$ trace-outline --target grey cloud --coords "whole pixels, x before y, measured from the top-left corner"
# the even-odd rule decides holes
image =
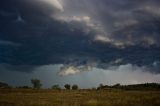
[[[13,42],[0,40],[0,45],[5,45],[16,46],[20,46],[20,44]]]
[[[155,0],[151,1],[134,1],[124,0],[120,1],[116,0],[111,1],[107,0],[92,0],[94,1],[88,0],[89,1],[84,0],[80,1],[81,0],[60,0],[59,4],[53,3],[57,1],[56,0],[51,3],[42,0],[27,1],[15,0],[7,1],[9,0],[2,0],[0,4],[0,41],[15,42],[22,45],[21,46],[15,47],[0,45],[0,63],[5,63],[17,67],[21,68],[15,70],[20,70],[25,67],[31,67],[27,71],[35,70],[31,68],[37,67],[43,65],[56,64],[60,64],[69,65],[75,67],[86,66],[90,63],[96,63],[95,67],[107,69],[110,65],[114,65],[131,64],[139,66],[146,66],[150,67],[156,61],[160,61],[159,36],[159,22],[157,12],[154,18],[149,15],[153,10],[149,11],[145,9],[141,9],[148,3],[152,3],[153,6],[160,2]],[[127,47],[121,48],[112,45],[120,45],[125,43]],[[98,34],[104,37],[99,37],[99,41],[96,41],[95,38]],[[115,22],[121,25],[114,26]],[[107,43],[102,43],[101,40],[107,41]],[[60,11],[55,8],[58,8],[64,11]],[[159,70],[150,70],[159,72]],[[16,21],[18,16],[19,21]],[[115,61],[119,59],[122,61]],[[156,13],[152,13],[152,16]],[[147,15],[149,17],[144,17]],[[150,44],[149,46],[146,44]]]
[[[89,22],[94,26],[86,26],[86,30],[89,27],[96,32],[95,35],[91,35],[93,39],[97,35],[101,35],[102,37],[106,37],[107,41],[105,40],[101,40],[111,43],[116,46],[120,45],[138,45],[153,45],[154,44],[159,45],[159,35],[158,37],[159,31],[159,17],[160,9],[158,5],[160,2],[156,0],[151,0],[153,1],[147,0],[138,1],[136,0],[132,1],[128,0],[120,0],[122,1],[114,0],[111,1],[107,0],[86,0],[88,1],[83,0],[79,1],[80,0],[62,0],[64,3],[65,12],[61,14],[62,17],[66,17],[72,18],[72,16],[81,17],[86,16],[90,17],[91,21]]]

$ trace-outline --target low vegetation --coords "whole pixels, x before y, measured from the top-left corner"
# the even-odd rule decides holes
[[[1,89],[0,92],[0,106],[160,106],[160,91],[139,91],[111,90],[55,90],[29,89],[12,89],[8,90],[6,89]]]
[[[6,83],[0,82],[0,89],[6,88],[10,88],[10,86]]]
[[[33,84],[33,88],[38,89],[40,89],[42,85],[40,80],[38,79],[31,79],[31,83]]]
[[[71,88],[70,84],[66,84],[65,86],[64,84],[65,89],[70,90]]]
[[[156,83],[146,83],[144,84],[140,84],[126,85],[119,85],[121,84],[110,85],[112,86],[100,84],[98,88],[96,89],[99,90],[104,89],[102,90],[109,89],[114,89],[129,90],[160,90],[160,84]]]
[[[111,86],[100,84],[99,87],[92,89],[80,89],[75,83],[74,85],[66,84],[65,83],[64,88],[62,88],[61,89],[59,85],[54,85],[53,84],[52,89],[44,89],[35,87],[33,82],[33,87],[24,86],[20,87],[13,88],[9,87],[9,85],[4,83],[0,83],[0,106],[160,106],[160,85],[155,83],[151,83],[132,85],[124,85],[116,84]],[[40,80],[38,81],[38,85],[42,85]]]

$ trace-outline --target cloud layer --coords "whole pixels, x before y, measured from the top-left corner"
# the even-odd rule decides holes
[[[7,64],[6,67],[12,67],[10,66],[19,67],[26,66],[30,69],[41,65],[58,64],[63,64],[65,69],[76,69],[79,73],[79,66],[81,71],[86,67],[95,67],[105,69],[111,66],[117,66],[126,64],[130,64],[142,67],[147,67],[146,70],[153,72],[160,72],[159,68],[160,54],[160,17],[160,10],[159,6],[160,2],[157,0],[142,0],[140,1],[136,0],[132,1],[128,0],[120,0],[122,1],[114,0],[66,0],[1,0],[0,3],[0,64]],[[73,71],[68,73],[73,74]]]

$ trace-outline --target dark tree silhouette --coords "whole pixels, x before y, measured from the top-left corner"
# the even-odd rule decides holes
[[[0,82],[0,88],[12,88],[6,83]]]
[[[61,89],[59,85],[54,85],[53,84],[52,89],[56,90],[60,90]]]
[[[42,85],[40,80],[38,79],[31,79],[31,83],[33,84],[33,88],[38,89],[40,89]]]
[[[118,83],[112,86],[114,88],[120,88],[121,87],[120,83]]]
[[[78,88],[78,84],[77,86],[76,84],[72,86],[72,90],[77,90]]]
[[[24,89],[31,89],[31,87],[27,86],[19,86],[15,88]]]
[[[68,90],[72,89],[70,88],[72,87],[68,84],[65,84],[64,87]]]
[[[103,84],[99,84],[98,88],[96,89],[99,90],[104,89],[104,85]]]

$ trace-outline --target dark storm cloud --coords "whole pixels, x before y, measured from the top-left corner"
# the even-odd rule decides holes
[[[99,40],[112,43],[112,44],[117,46],[126,45],[137,45],[142,44],[148,46],[148,45],[152,45],[154,44],[159,45],[159,28],[160,10],[159,6],[160,2],[156,0],[151,0],[153,1],[147,0],[143,0],[139,1],[135,0],[134,1],[126,0],[120,0],[122,1],[114,0],[111,1],[107,0],[86,0],[88,1],[83,0],[79,1],[80,0],[66,0],[66,3],[68,3],[68,5],[72,5],[68,8],[68,13],[73,14],[71,15],[76,15],[76,11],[78,11],[78,15],[80,13],[84,15],[88,15],[93,21],[91,23],[93,24],[94,22],[100,24],[101,27],[99,27],[95,25],[94,27],[98,27],[96,30],[98,32],[97,34],[102,36],[101,38],[103,37],[103,40],[99,38],[100,37],[96,37],[97,40]],[[72,9],[75,8],[77,9]]]
[[[83,49],[88,42],[88,37],[84,36],[84,32],[79,29],[75,29],[75,32],[71,31],[69,25],[66,23],[62,23],[57,21],[50,17],[55,12],[55,8],[48,8],[51,6],[48,4],[44,4],[41,6],[42,2],[35,1],[35,3],[30,1],[25,1],[15,0],[10,2],[8,1],[1,1],[1,13],[3,10],[3,14],[1,14],[1,24],[0,29],[1,35],[0,37],[3,42],[12,42],[20,44],[22,46],[17,47],[13,47],[10,45],[0,45],[1,46],[1,63],[6,63],[16,65],[39,65],[61,63],[70,57],[71,55],[78,54],[78,51]],[[18,17],[21,17],[21,21],[23,18],[23,22],[19,21],[20,22],[16,22]],[[50,10],[50,12],[47,11]]]
[[[158,63],[160,60],[159,36],[160,20],[160,11],[155,11],[158,7],[159,1],[153,0],[154,1],[144,0],[140,1],[136,0],[132,1],[128,0],[124,0],[120,1],[116,0],[111,1],[107,0],[100,0],[102,1],[94,0],[83,1],[77,0],[59,0],[62,2],[58,2],[58,0],[46,0],[48,1],[40,0],[1,0],[0,3],[0,63],[10,64],[5,67],[13,68],[15,70],[21,70],[18,68],[30,67],[28,68],[24,68],[30,70],[34,67],[43,65],[54,64],[65,64],[75,66],[87,65],[89,64],[96,63],[96,67],[102,68],[106,68],[112,65],[131,64],[140,66],[144,66],[151,67],[152,71],[159,72]],[[103,41],[108,41],[104,44]],[[153,63],[157,62],[156,65]],[[126,45],[125,47],[122,45]]]

